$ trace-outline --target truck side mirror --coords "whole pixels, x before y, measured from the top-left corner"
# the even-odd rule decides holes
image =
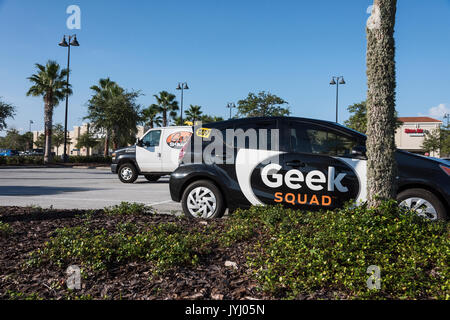
[[[140,147],[142,147],[142,139],[141,141],[138,137],[136,140],[136,145]]]

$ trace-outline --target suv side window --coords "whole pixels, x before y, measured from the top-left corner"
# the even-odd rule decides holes
[[[160,145],[161,131],[162,130],[152,130],[154,131],[150,131],[147,135],[144,136],[142,140],[144,147],[156,147]]]
[[[298,153],[308,153],[335,156],[351,156],[353,148],[358,145],[358,141],[356,139],[349,136],[332,131],[320,126],[316,126],[308,124],[296,123],[290,123],[289,134],[290,151]]]

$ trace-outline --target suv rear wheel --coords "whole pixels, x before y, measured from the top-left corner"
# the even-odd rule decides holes
[[[133,164],[129,163],[124,163],[126,164],[121,165],[119,169],[118,174],[120,181],[124,183],[134,183],[138,177],[138,175],[137,170]]]
[[[225,211],[225,207],[223,195],[217,186],[209,180],[200,180],[195,182],[194,182],[187,187],[183,193],[182,200],[181,202],[183,210],[187,217],[192,218],[210,219],[222,217]]]
[[[397,201],[399,202],[399,206],[416,212],[420,216],[433,221],[438,220],[446,220],[447,217],[445,208],[441,201],[431,192],[427,190],[423,189],[416,188],[414,189],[408,189],[399,193],[397,197]]]

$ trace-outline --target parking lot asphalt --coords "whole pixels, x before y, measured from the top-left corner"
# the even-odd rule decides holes
[[[171,201],[169,190],[169,177],[163,177],[157,182],[148,182],[144,177],[140,177],[134,184],[125,184],[119,181],[117,175],[111,173],[109,168],[93,169],[53,168],[0,168],[0,206],[39,206],[43,208],[48,208],[52,206],[57,209],[99,209],[109,206],[116,205],[123,201],[130,202],[143,203],[151,206],[161,213],[172,213],[181,211],[181,204]]]

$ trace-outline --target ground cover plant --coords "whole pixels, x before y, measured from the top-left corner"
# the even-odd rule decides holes
[[[397,208],[395,202],[388,202],[375,211],[360,207],[324,212],[306,212],[273,207],[255,207],[248,210],[239,210],[228,218],[211,221],[198,221],[174,216],[160,215],[144,205],[124,203],[104,210],[88,211],[67,211],[32,208],[0,208],[0,244],[3,250],[0,254],[0,299],[7,299],[437,299],[449,299],[450,285],[449,281],[450,233],[448,222],[430,222]],[[68,290],[66,269],[71,264],[81,268],[82,290]],[[368,269],[372,264],[381,270],[381,289],[367,288]]]

